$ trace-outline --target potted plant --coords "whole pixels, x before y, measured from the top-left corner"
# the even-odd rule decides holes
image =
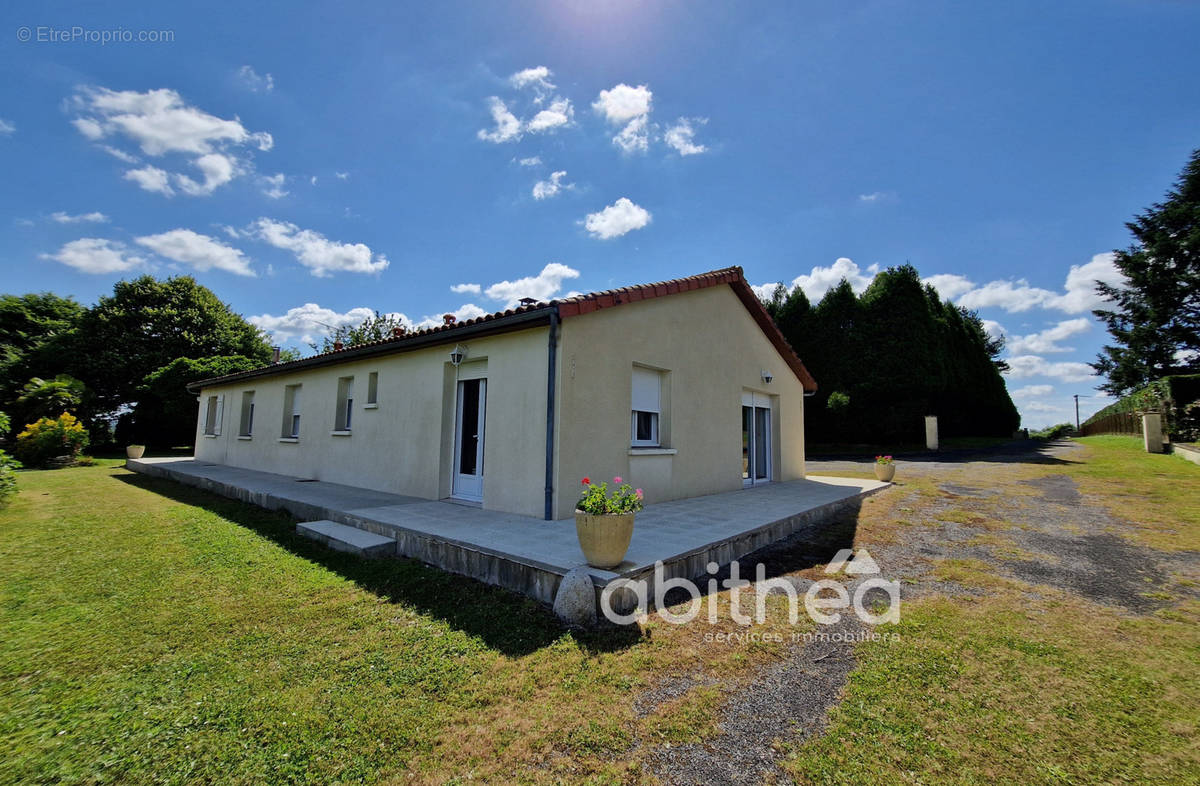
[[[876,477],[881,481],[889,482],[893,480],[896,468],[892,455],[878,455],[875,459],[875,464],[874,469]]]
[[[643,491],[632,487],[618,476],[613,478],[613,483],[617,486],[610,494],[607,482],[594,484],[586,477],[582,479],[583,490],[575,514],[577,536],[588,565],[605,569],[614,568],[623,561],[631,540],[635,515],[643,506]]]
[[[126,449],[127,458],[135,460],[142,458],[145,450],[145,445],[138,445],[128,445]]]

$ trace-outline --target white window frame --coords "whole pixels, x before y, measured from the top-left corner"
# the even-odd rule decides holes
[[[353,419],[354,385],[354,376],[346,376],[338,378],[337,399],[335,418],[335,433],[347,433],[351,431]]]
[[[298,440],[300,435],[301,419],[301,404],[302,384],[285,385],[284,398],[284,412],[281,439]]]
[[[205,437],[215,437],[220,435],[221,431],[221,422],[223,418],[223,395],[209,395],[206,405],[204,431]]]
[[[255,402],[255,391],[243,391],[242,398],[239,432],[239,437],[249,437],[253,435],[253,426]]]
[[[373,408],[378,406],[378,381],[379,373],[374,371],[368,373],[367,394],[367,398],[365,404],[365,408]]]
[[[662,406],[663,371],[638,366],[634,366],[631,375],[631,399],[632,403],[631,420],[631,447],[661,447],[660,423]],[[650,414],[650,439],[638,439],[638,417],[640,413]]]

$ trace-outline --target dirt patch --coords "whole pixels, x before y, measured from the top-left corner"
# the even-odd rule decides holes
[[[748,687],[736,692],[720,711],[718,735],[705,743],[656,748],[648,758],[651,768],[664,783],[676,786],[707,786],[715,784],[791,783],[776,766],[777,742],[781,740],[802,740],[823,730],[829,708],[839,699],[841,690],[855,664],[852,640],[865,629],[856,619],[844,617],[842,622],[823,631],[832,637],[850,638],[851,642],[814,641],[794,647],[785,659],[762,670]]]

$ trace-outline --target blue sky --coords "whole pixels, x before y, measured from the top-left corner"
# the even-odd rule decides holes
[[[681,276],[738,263],[754,284],[799,283],[815,298],[844,274],[863,287],[875,268],[911,262],[947,296],[977,309],[992,329],[1008,334],[1014,371],[1007,381],[1029,427],[1072,416],[1071,393],[1095,394],[1086,368],[1105,336],[1090,314],[1092,279],[1114,279],[1107,251],[1128,244],[1124,221],[1162,196],[1200,139],[1200,5],[1181,2],[1085,2],[974,4],[931,2],[810,3],[549,1],[520,3],[206,3],[193,10],[166,4],[7,3],[0,13],[0,162],[0,268],[5,292],[53,290],[91,303],[123,276],[188,272],[284,343],[295,346],[373,308],[418,322],[451,311],[467,316],[499,309],[521,294],[542,297]],[[1084,415],[1104,402],[1094,397],[1083,401]]]

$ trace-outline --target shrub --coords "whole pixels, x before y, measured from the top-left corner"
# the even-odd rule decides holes
[[[22,465],[2,450],[0,450],[0,507],[3,507],[17,490],[17,486],[15,470]],[[9,417],[4,413],[0,411],[0,434],[6,433],[10,425]]]
[[[1066,436],[1072,436],[1075,432],[1075,426],[1071,423],[1061,423],[1042,430],[1029,433],[1030,437],[1035,439],[1054,440],[1060,439]]]
[[[89,441],[87,430],[83,427],[75,416],[65,412],[56,419],[42,418],[26,427],[17,437],[15,452],[18,458],[25,464],[36,466],[45,466],[55,459],[66,456],[73,461]]]

